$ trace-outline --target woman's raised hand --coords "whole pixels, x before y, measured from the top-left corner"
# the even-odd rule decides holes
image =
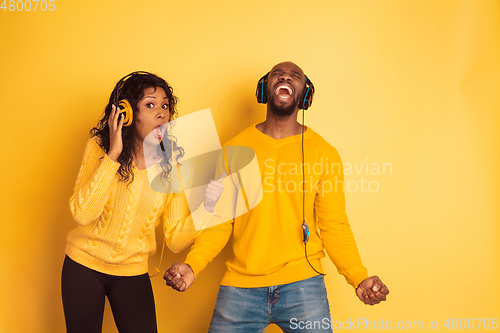
[[[120,118],[120,109],[113,105],[112,104],[112,109],[110,115],[108,119],[109,132],[110,142],[110,146],[107,156],[112,160],[116,162],[122,151],[123,147],[122,134],[122,130],[124,119],[123,114]]]
[[[221,183],[228,174],[227,172],[224,172],[220,175],[218,180],[211,180],[207,186],[205,196],[206,194],[206,199],[204,205],[206,211],[210,213],[214,213],[214,208],[220,197],[223,191],[224,187],[225,186]]]

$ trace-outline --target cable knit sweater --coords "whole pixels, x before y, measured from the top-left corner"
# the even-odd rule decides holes
[[[131,183],[120,181],[117,172],[121,164],[111,160],[92,138],[87,144],[82,163],[76,183],[73,195],[70,200],[70,208],[78,227],[70,231],[67,238],[66,254],[75,261],[91,269],[110,275],[131,276],[148,273],[148,257],[156,252],[155,227],[162,222],[167,246],[174,252],[179,252],[190,244],[212,217],[202,206],[191,215],[184,193],[180,190],[175,193],[161,193],[152,189],[148,177],[148,169],[140,170],[134,167],[134,179]],[[168,178],[173,188],[180,188],[178,179],[182,179],[183,185],[192,175],[192,171],[178,173],[179,168],[174,167]]]

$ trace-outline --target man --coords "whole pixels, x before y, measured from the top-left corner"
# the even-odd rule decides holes
[[[285,332],[332,332],[329,309],[320,260],[326,251],[338,270],[356,290],[356,294],[363,303],[373,305],[385,300],[389,290],[377,276],[368,277],[367,272],[361,261],[345,212],[344,183],[341,160],[336,150],[315,132],[297,122],[298,109],[307,109],[311,103],[314,90],[312,83],[298,66],[291,62],[283,62],[275,66],[259,82],[257,93],[259,102],[267,102],[267,115],[265,121],[245,130],[227,143],[225,147],[243,146],[254,149],[258,161],[262,178],[262,200],[257,206],[232,221],[207,229],[198,237],[184,263],[175,263],[165,274],[164,278],[171,287],[182,292],[190,287],[196,275],[223,249],[233,231],[233,257],[226,263],[227,269],[222,280],[209,332],[262,332],[271,323],[275,323]],[[230,197],[235,198],[238,194],[230,191],[236,186],[225,181],[225,188],[217,208]],[[226,169],[231,169],[232,158],[227,158]]]

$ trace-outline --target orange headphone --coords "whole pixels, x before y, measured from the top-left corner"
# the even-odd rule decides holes
[[[123,86],[125,81],[130,77],[134,75],[155,75],[149,72],[141,71],[135,71],[125,76],[119,80],[114,89],[115,95],[114,102],[116,106],[120,109],[120,116],[123,115],[124,119],[123,126],[130,126],[133,121],[133,109],[129,101],[125,99],[119,100],[120,91]]]

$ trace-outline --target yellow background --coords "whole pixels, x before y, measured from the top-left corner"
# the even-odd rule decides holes
[[[277,62],[291,60],[300,65],[316,86],[314,103],[306,115],[306,123],[338,149],[345,163],[392,163],[392,175],[348,174],[345,181],[378,181],[377,193],[347,192],[347,209],[360,252],[370,274],[378,274],[392,291],[387,303],[373,307],[362,305],[328,259],[323,261],[333,320],[365,318],[372,321],[422,321],[427,331],[429,320],[439,319],[440,331],[446,318],[500,318],[499,176],[500,136],[500,2],[491,0],[460,0],[228,1],[55,1],[56,11],[14,12],[0,10],[0,109],[3,120],[1,130],[0,332],[64,332],[64,320],[60,294],[60,274],[67,232],[74,227],[68,205],[90,128],[95,125],[117,80],[131,71],[144,70],[159,74],[172,84],[180,100],[180,116],[210,107],[222,142],[248,126],[264,119],[266,107],[255,102],[254,93],[257,80]],[[206,332],[224,267],[225,251],[200,275],[192,288],[182,295],[167,288],[160,277],[153,279],[160,332]],[[186,251],[176,256],[168,252],[161,270],[185,258]],[[105,313],[104,332],[117,332],[108,306]],[[150,271],[158,261],[158,253],[150,262]]]

